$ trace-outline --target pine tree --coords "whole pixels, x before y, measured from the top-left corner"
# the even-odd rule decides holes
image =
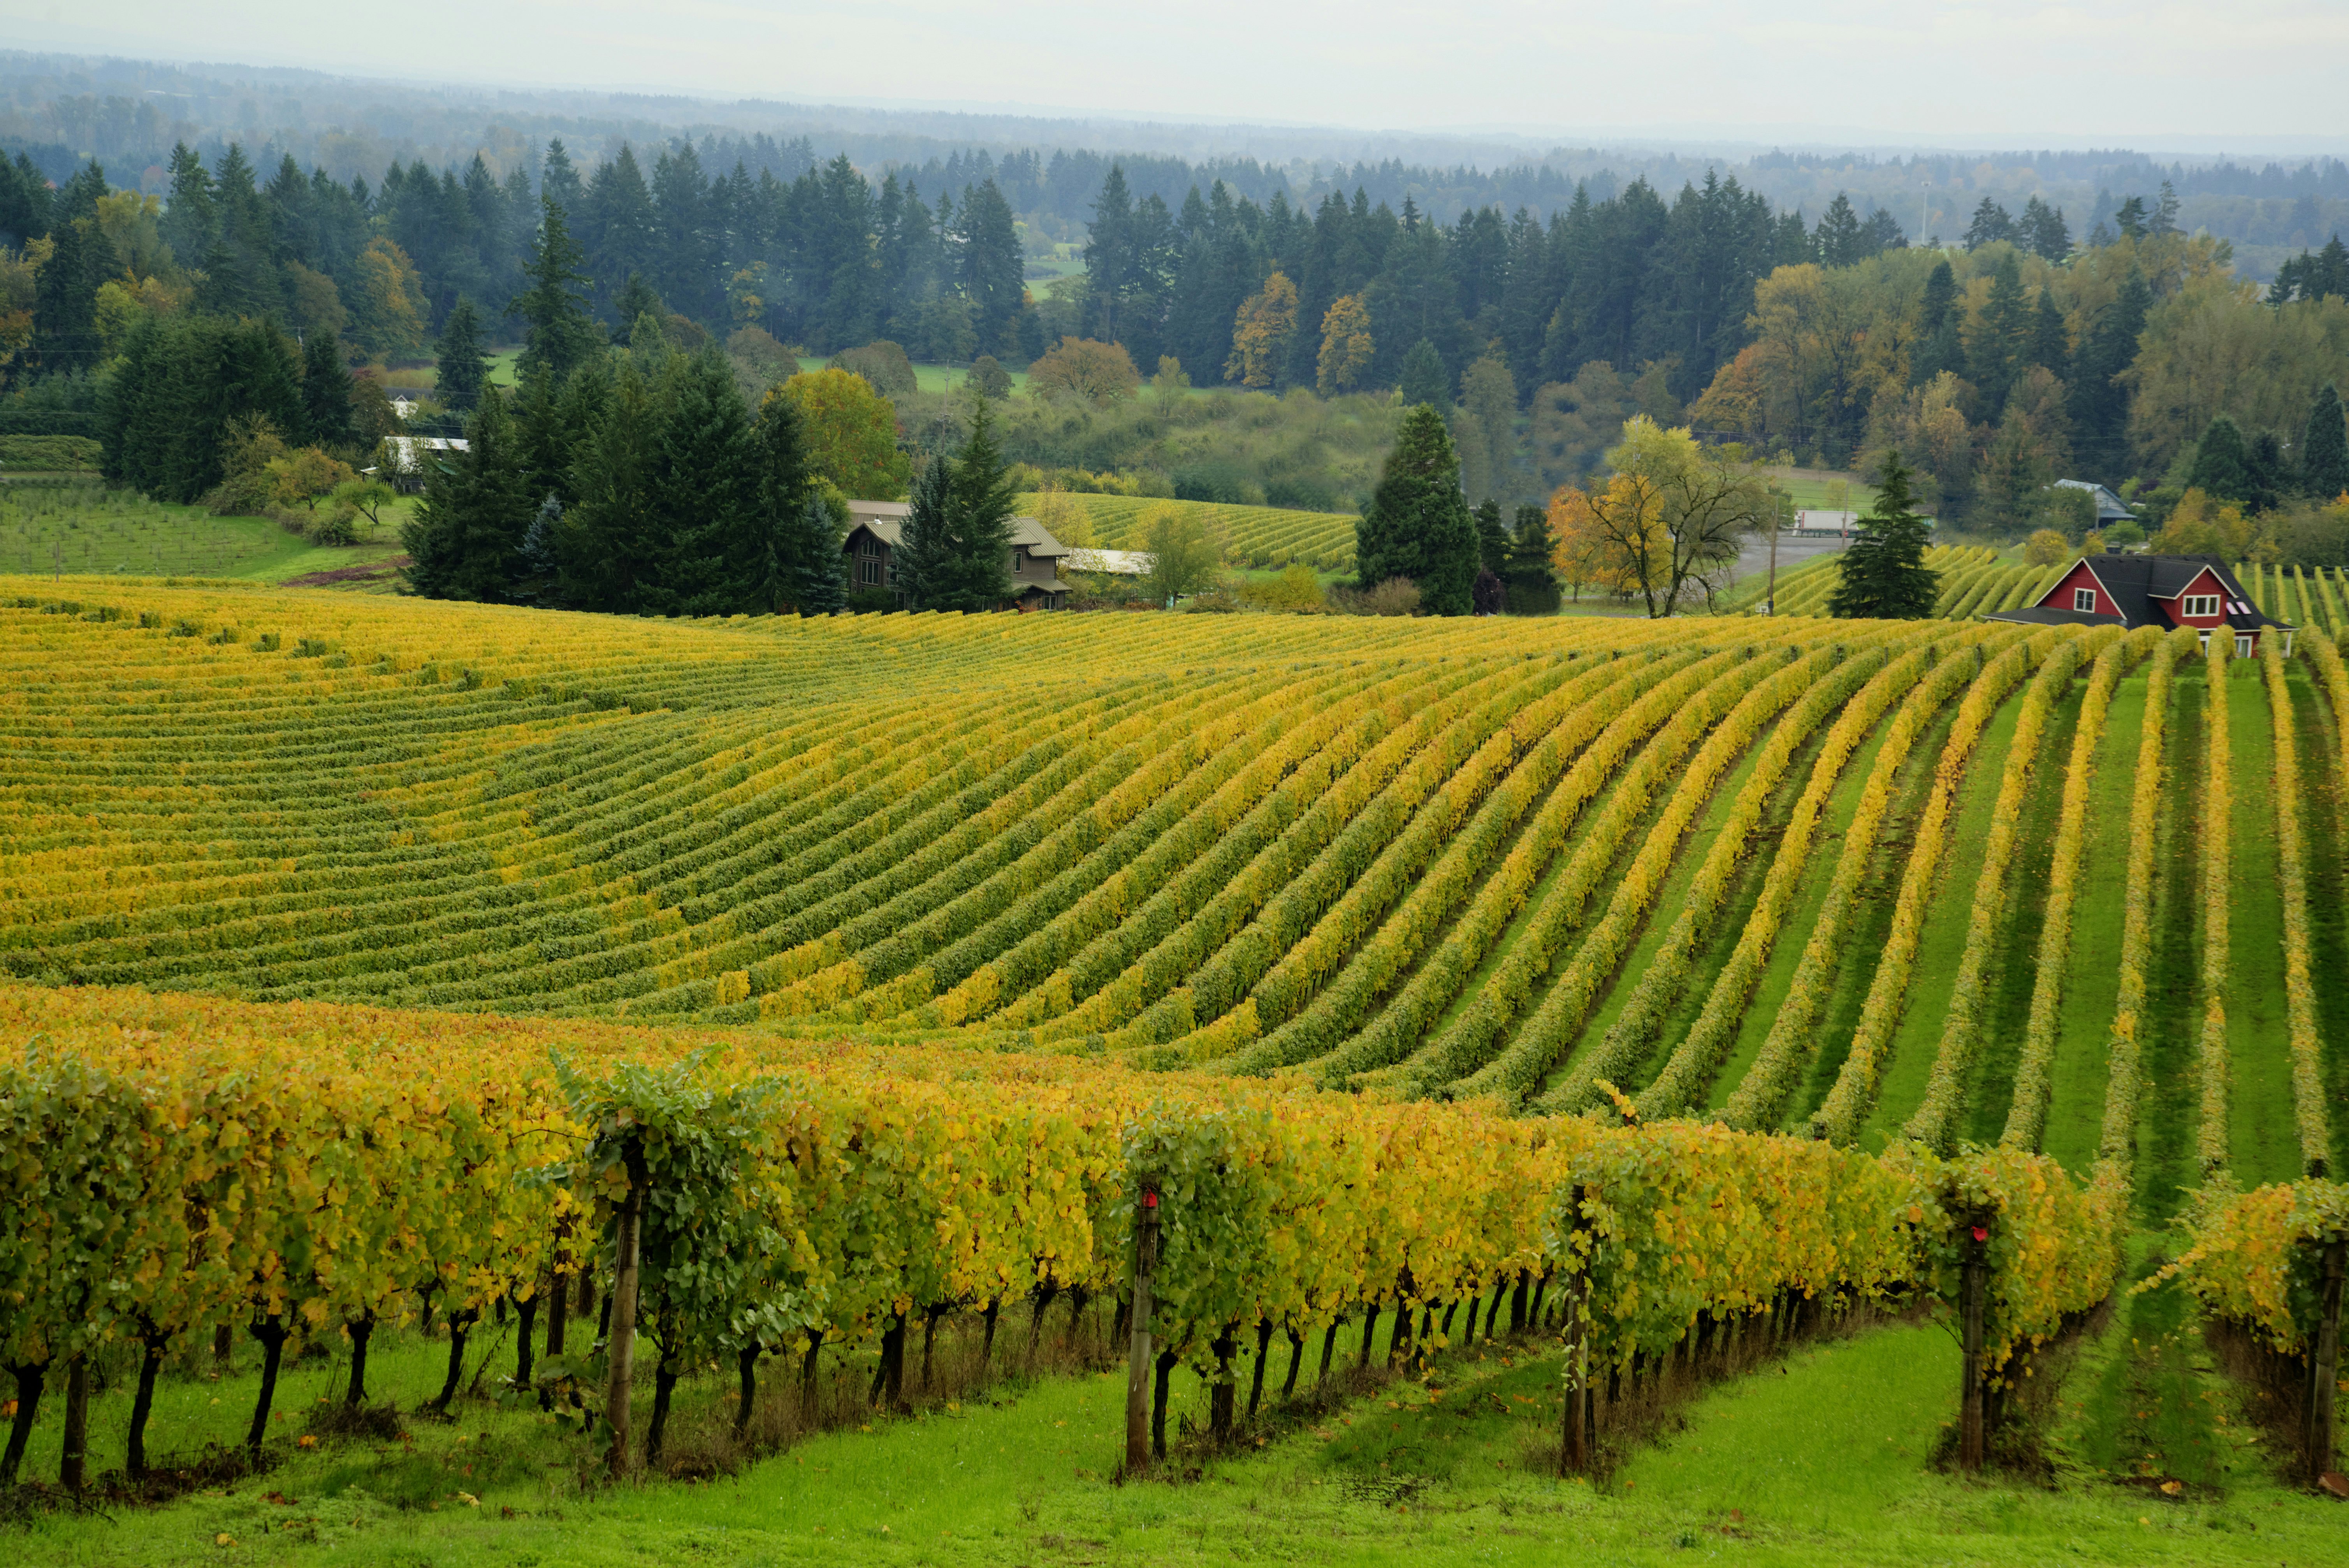
[[[552,199],[542,196],[542,221],[524,274],[528,285],[511,305],[508,314],[522,315],[526,325],[526,343],[516,366],[523,376],[543,362],[561,382],[593,352],[602,337],[585,304],[585,253],[569,233],[564,212]]]
[[[811,495],[796,511],[797,523],[787,537],[780,533],[771,559],[780,577],[784,562],[792,562],[787,593],[782,597],[803,616],[833,614],[845,608],[847,593],[843,558],[831,512],[821,498]]]
[[[2116,485],[2127,471],[2126,427],[2129,410],[2129,392],[2116,378],[2134,361],[2152,302],[2151,291],[2141,272],[2133,267],[2116,299],[2088,325],[2075,356],[2069,388],[2075,451],[2083,461],[2085,477]]]
[[[943,586],[949,579],[950,534],[949,460],[942,454],[926,461],[910,486],[908,516],[901,528],[901,543],[892,553],[889,569],[893,583],[910,609],[928,609],[934,583]]]
[[[657,324],[667,311],[658,294],[639,271],[630,271],[614,303],[613,317],[623,335],[632,333],[636,323],[648,315]]]
[[[844,603],[845,583],[840,583],[839,603],[833,603],[825,585],[825,572],[839,579],[842,552],[831,513],[812,492],[800,407],[792,398],[771,390],[761,403],[752,430],[759,489],[754,511],[758,527],[737,543],[745,555],[741,570],[759,578],[758,609],[777,614],[789,605],[804,614],[828,613]]]
[[[533,514],[519,550],[519,568],[513,588],[513,597],[522,603],[552,604],[558,576],[559,552],[564,509],[559,497],[549,491]]]
[[[1842,556],[1840,580],[1829,601],[1829,614],[1836,617],[1907,619],[1930,616],[1937,598],[1939,574],[1922,564],[1929,531],[1923,519],[1913,511],[1909,469],[1899,461],[1897,451],[1888,453],[1879,493],[1870,512],[1859,521],[1851,542]]]
[[[564,601],[580,608],[630,614],[645,609],[647,591],[657,582],[663,540],[653,496],[657,454],[654,439],[657,411],[655,396],[633,364],[624,362],[605,389],[591,437],[581,443],[574,467],[576,500],[565,515],[566,545],[559,553]]]
[[[436,390],[440,402],[452,410],[468,411],[477,406],[488,379],[488,363],[481,352],[479,315],[471,299],[460,294],[453,306],[434,346],[436,367]]]
[[[1433,342],[1423,337],[1411,347],[1402,362],[1399,387],[1405,406],[1427,404],[1440,410],[1448,409],[1451,404],[1450,382]]]
[[[2313,402],[2301,449],[2302,485],[2312,495],[2328,501],[2349,491],[2349,433],[2344,433],[2344,406],[2335,386],[2328,384],[2320,389]]]
[[[1511,560],[1506,578],[1510,609],[1519,614],[1555,613],[1559,606],[1559,595],[1551,559],[1553,547],[1544,507],[1529,504],[1517,507]]]
[[[330,332],[314,331],[305,340],[302,397],[308,442],[326,447],[350,446],[356,439],[353,418],[351,378],[338,337]]]
[[[1971,252],[1996,242],[2013,240],[2015,236],[2015,226],[2012,216],[1991,197],[1986,195],[1976,209],[1961,242],[1967,251]]]
[[[656,613],[683,615],[730,614],[768,609],[762,599],[767,555],[759,501],[759,463],[749,415],[730,369],[721,355],[712,349],[670,359],[661,378],[659,431],[653,492],[660,535],[657,576],[644,593],[644,607]]]
[[[2198,445],[2188,480],[2188,487],[2200,489],[2209,497],[2240,503],[2251,500],[2258,489],[2241,431],[2230,417],[2221,414],[2213,418]]]
[[[1009,596],[1009,559],[1018,490],[995,438],[990,405],[984,397],[973,398],[971,429],[949,464],[945,484],[943,548],[922,573],[920,608],[943,610],[984,611],[999,608]]]
[[[467,425],[467,449],[445,454],[419,454],[427,476],[423,500],[400,536],[411,560],[406,574],[413,591],[428,597],[496,603],[509,602],[525,575],[522,547],[535,512],[525,485],[512,421],[502,397],[486,397]]]
[[[1444,421],[1433,407],[1420,402],[1406,411],[1371,503],[1357,524],[1357,570],[1360,585],[1367,591],[1393,577],[1408,578],[1420,588],[1423,607],[1434,614],[1463,614],[1471,611],[1471,593],[1481,553],[1476,526],[1458,486],[1458,459]]]
[[[1862,229],[1860,222],[1847,196],[1839,191],[1823,215],[1813,235],[1820,263],[1828,267],[1844,267],[1855,264],[1863,258]]]
[[[2068,380],[2070,374],[2070,344],[2063,314],[2054,302],[2052,290],[2043,287],[2039,292],[2033,321],[2029,359],[2033,364],[2044,366],[2060,380]]]
[[[1987,414],[1993,419],[2002,411],[2006,395],[2023,368],[2031,345],[2031,320],[2016,260],[2012,253],[2004,253],[1993,276],[1990,293],[1968,347],[1971,380],[1982,393]]]
[[[1912,356],[1911,379],[1913,385],[1928,384],[1944,370],[1962,375],[1966,367],[1961,332],[1961,313],[1956,308],[1957,290],[1953,271],[1946,260],[1940,260],[1928,275],[1921,305],[1917,349]]]
[[[1498,575],[1506,573],[1512,552],[1512,541],[1498,501],[1488,498],[1474,509],[1474,517],[1479,542],[1479,559],[1482,569]]]

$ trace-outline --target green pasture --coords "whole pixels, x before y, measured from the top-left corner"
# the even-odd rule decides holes
[[[166,504],[88,486],[0,490],[0,571],[43,576],[184,576],[249,579],[275,583],[308,574],[378,562],[398,554],[398,530],[415,507],[413,498],[403,498],[383,510],[383,526],[362,534],[360,543],[341,547],[319,547],[264,517],[215,517],[201,507]]]

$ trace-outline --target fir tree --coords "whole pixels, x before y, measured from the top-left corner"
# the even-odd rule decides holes
[[[2327,501],[2349,492],[2349,434],[2345,432],[2343,404],[2336,387],[2329,383],[2317,392],[2308,418],[2301,449],[2302,482],[2310,494]]]
[[[540,363],[547,366],[559,382],[592,354],[601,336],[585,304],[585,253],[569,232],[564,210],[549,198],[542,197],[542,220],[524,273],[528,285],[509,308],[508,314],[521,315],[526,324],[526,342],[516,368],[524,375]]]
[[[947,468],[943,511],[945,524],[939,548],[921,570],[919,608],[983,612],[999,607],[1009,597],[1009,559],[1017,486],[996,442],[989,402],[980,396],[973,399],[971,430]]]
[[[654,394],[634,365],[624,361],[605,389],[592,435],[581,443],[574,468],[575,501],[564,519],[569,541],[559,553],[564,602],[585,609],[633,614],[647,608],[647,595],[657,584],[664,540],[653,496],[658,455],[654,438],[657,412]]]
[[[1471,610],[1471,593],[1481,552],[1475,523],[1459,490],[1457,457],[1443,417],[1431,406],[1421,402],[1406,411],[1371,503],[1357,524],[1357,568],[1360,584],[1366,591],[1393,577],[1408,578],[1420,588],[1423,606],[1433,614],[1464,614]]]
[[[2213,418],[2198,445],[2188,480],[2188,487],[2199,489],[2211,498],[2240,502],[2250,501],[2258,488],[2241,431],[2230,417],[2221,414]]]
[[[2068,390],[2075,450],[2081,459],[2087,477],[2116,485],[2127,471],[2127,424],[2130,394],[2116,377],[2134,362],[2153,297],[2143,273],[2133,267],[2115,300],[2087,326],[2075,358]]]
[[[1482,569],[1477,573],[1472,585],[1472,614],[1481,616],[1500,614],[1506,607],[1506,595],[1505,584],[1498,574],[1488,569]]]
[[[910,488],[908,514],[901,531],[901,544],[891,553],[890,573],[894,585],[911,609],[928,608],[932,584],[947,581],[950,548],[949,460],[942,454],[929,459],[916,474]]]
[[[1560,605],[1552,561],[1553,542],[1547,527],[1546,508],[1528,504],[1517,507],[1510,566],[1506,575],[1511,611],[1521,614],[1555,613]]]
[[[1829,614],[1836,617],[1907,619],[1930,616],[1937,598],[1939,574],[1922,564],[1929,531],[1923,519],[1913,512],[1909,469],[1899,461],[1897,451],[1888,453],[1879,493],[1870,513],[1859,520],[1851,542],[1842,556],[1840,580],[1829,601]]]
[[[2054,304],[2050,289],[2043,287],[2039,292],[2031,330],[2030,362],[2049,369],[2058,379],[2068,380],[2070,374],[2070,345],[2063,314]]]
[[[845,608],[847,590],[843,558],[831,512],[820,497],[811,495],[796,511],[796,525],[787,533],[779,531],[771,560],[779,580],[789,562],[788,593],[782,597],[803,616],[833,614]]]
[[[440,401],[451,410],[468,411],[477,406],[488,379],[488,363],[481,352],[479,315],[471,299],[460,294],[435,344],[436,390]]]
[[[1946,260],[1937,261],[1927,279],[1921,306],[1917,349],[1912,356],[1911,380],[1916,386],[1929,383],[1943,371],[1963,375],[1966,366],[1961,334],[1961,314],[1956,307],[1957,289],[1953,271]]]
[[[545,495],[525,531],[518,552],[519,565],[512,593],[517,602],[538,604],[552,603],[558,575],[558,557],[564,510],[560,499],[551,491]]]
[[[1474,517],[1479,542],[1479,559],[1482,569],[1500,575],[1507,571],[1512,551],[1512,542],[1500,504],[1488,497],[1474,510]]]
[[[1439,354],[1432,341],[1423,337],[1411,347],[1401,364],[1400,388],[1405,406],[1426,404],[1439,409],[1448,409],[1451,404],[1450,383]]]
[[[428,597],[496,603],[510,602],[525,573],[522,547],[534,516],[515,443],[513,425],[501,397],[486,397],[466,426],[468,449],[444,454],[419,453],[427,477],[423,500],[400,535],[410,560],[406,577],[414,592]]]
[[[715,349],[670,360],[661,379],[659,432],[652,497],[660,535],[656,578],[644,591],[643,607],[663,614],[709,615],[762,611],[766,556],[759,504],[758,460],[749,414],[729,366]]]
[[[352,381],[339,340],[332,332],[314,331],[305,340],[302,397],[308,441],[325,447],[346,447],[356,441],[352,400]]]
[[[644,316],[651,315],[657,324],[667,313],[659,294],[639,272],[630,271],[614,304],[614,317],[622,329],[632,333],[636,323]]]

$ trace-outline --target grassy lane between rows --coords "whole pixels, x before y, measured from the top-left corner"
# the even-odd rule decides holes
[[[2344,800],[2338,720],[2299,664],[2288,665],[2288,688],[2300,737],[2301,820],[2307,861],[2307,897],[2315,992],[2332,1145],[2330,1166],[2335,1171],[2349,1171],[2349,985],[2325,982],[2323,977],[2349,975],[2349,800]]]
[[[1810,1060],[1787,1104],[1781,1128],[1805,1130],[1835,1086],[1849,1052],[1883,952],[1890,934],[1899,897],[1939,762],[1963,700],[1962,692],[1941,708],[1921,734],[1893,780],[1892,801],[1872,849],[1867,872],[1855,892],[1856,908],[1828,997],[1819,1015]],[[1809,934],[1807,925],[1794,935],[1797,951]],[[1952,857],[1944,854],[1940,872],[1945,876]]]
[[[2136,777],[2136,758],[2147,701],[2147,678],[2141,673],[2117,682],[2095,758],[2058,1023],[2044,1150],[2076,1175],[2085,1176],[2095,1160],[2108,1082],[2107,1039],[2117,996],[2127,884],[2130,809]]]
[[[1747,1005],[1740,1011],[1737,1035],[1706,1097],[1707,1109],[1721,1109],[1752,1068],[1791,988],[1809,934],[1816,925],[1832,884],[1846,837],[1899,709],[1897,703],[1863,744],[1854,750],[1830,795],[1802,872],[1800,884]],[[1759,880],[1733,919],[1721,922],[1718,954],[1704,970],[1705,992],[1693,992],[1682,1016],[1675,1016],[1665,1038],[1671,1045],[1687,1036],[1701,1013],[1713,984],[1733,953],[1763,886]],[[1793,789],[1772,820],[1773,835],[1757,839],[1756,859],[1776,857],[1778,839],[1809,780],[1809,769],[1789,769],[1788,786]],[[1805,752],[1806,763],[1816,763],[1816,750]]]
[[[1959,1119],[1961,1140],[1988,1146],[1998,1144],[2013,1109],[2015,1079],[2027,1033],[2037,977],[2036,960],[2047,912],[2053,862],[2067,774],[2091,665],[2087,661],[2050,716],[2023,800],[2024,824],[2009,871],[1992,957],[1984,975],[1988,992],[1982,1013],[1982,1036],[1969,1076],[1968,1099]]]
[[[2201,920],[2196,859],[2204,790],[2207,688],[2191,659],[2183,659],[2171,688],[2164,741],[2164,787],[2154,855],[2153,928],[2140,1054],[2142,1088],[2137,1130],[2134,1191],[2137,1215],[2147,1226],[2161,1226],[2176,1212],[2185,1190],[2200,1185],[2197,1145],[2199,1098],[2195,1071],[2195,1042],[2199,1025],[2199,965]]]
[[[2286,1006],[2282,898],[2278,873],[2272,719],[2258,662],[2239,659],[2230,668],[2227,688],[2234,820],[2226,1026],[2230,1063],[2229,1135],[2230,1171],[2244,1187],[2294,1180],[2302,1173],[2292,1099],[2292,1068]]]
[[[574,1445],[524,1415],[488,1415],[467,1404],[453,1427],[412,1423],[408,1438],[304,1449],[267,1476],[192,1495],[155,1511],[42,1518],[22,1540],[21,1556],[61,1568],[204,1563],[405,1568],[617,1568],[621,1565],[1257,1563],[1667,1563],[1720,1557],[1757,1565],[2316,1563],[2338,1551],[2334,1505],[2287,1491],[2251,1461],[2176,1499],[2073,1476],[2053,1489],[2006,1477],[1968,1483],[1936,1471],[1930,1458],[1952,1415],[1957,1351],[1941,1328],[1905,1325],[1816,1346],[1707,1392],[1601,1482],[1554,1476],[1559,1364],[1520,1346],[1480,1346],[1444,1357],[1427,1382],[1401,1381],[1298,1417],[1254,1448],[1179,1460],[1179,1482],[1112,1483],[1123,1387],[1117,1372],[1053,1377],[905,1418],[818,1436],[729,1477],[583,1491]],[[2144,1392],[2122,1383],[2116,1406],[2137,1410]]]
[[[1879,1077],[1873,1111],[1863,1124],[1862,1146],[1877,1150],[1897,1137],[1921,1100],[1932,1073],[1968,933],[2006,755],[2012,747],[2028,681],[2016,686],[1990,720],[1959,784],[1948,848],[1942,856],[1920,934],[1912,975]],[[1889,896],[1897,900],[1900,881],[1890,885]],[[1899,867],[1905,879],[1906,855]],[[1997,893],[2002,903],[2008,888]]]

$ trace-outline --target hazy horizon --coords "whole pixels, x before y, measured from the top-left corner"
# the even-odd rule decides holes
[[[546,11],[508,0],[422,0],[401,10],[390,38],[468,38],[461,58],[387,57],[384,28],[313,44],[315,14],[284,0],[229,0],[199,12],[165,12],[125,0],[89,0],[17,20],[6,42],[30,51],[245,69],[289,68],[409,85],[608,93],[849,108],[1518,142],[1529,152],[1557,142],[1760,149],[1821,146],[1879,151],[2113,148],[2197,157],[2337,155],[2349,150],[2349,104],[2335,85],[2349,54],[2349,10],[2295,0],[2248,0],[2225,11],[2170,5],[2126,10],[2114,0],[2085,0],[2059,10],[1935,4],[1896,19],[1837,0],[1794,21],[1739,0],[1687,0],[1630,18],[1588,7],[1494,6],[1431,32],[1413,12],[1293,0],[1273,11],[1213,0],[1175,18],[1100,15],[1055,0],[1022,8],[1017,31],[934,0],[899,0],[847,13],[785,5],[718,4],[650,15],[602,0],[579,0],[551,30]],[[1625,57],[1651,63],[1636,72],[1613,67]]]

